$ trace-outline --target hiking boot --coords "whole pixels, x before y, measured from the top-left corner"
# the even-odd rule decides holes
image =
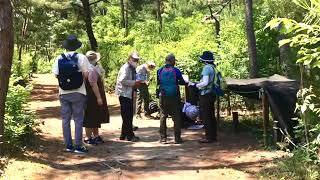
[[[101,136],[97,136],[99,137],[94,138],[94,140],[97,144],[101,144],[105,142],[104,141]]]
[[[88,151],[86,147],[81,145],[77,145],[75,149],[74,148],[74,152],[80,154],[84,154],[88,153]]]
[[[120,135],[119,140],[125,141],[123,140],[126,140],[126,136],[121,136]]]
[[[72,144],[71,145],[67,145],[65,151],[68,152],[73,152],[74,150],[74,148]]]
[[[91,137],[89,139],[85,139],[84,141],[86,144],[97,145],[97,143],[95,139]]]
[[[174,143],[177,144],[182,144],[183,142],[184,141],[180,138],[176,138]]]
[[[136,136],[134,136],[130,138],[127,138],[127,140],[132,142],[136,142],[140,141],[140,138]]]

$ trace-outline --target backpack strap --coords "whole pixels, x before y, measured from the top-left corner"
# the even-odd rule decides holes
[[[61,55],[62,58],[65,59],[73,60],[77,62],[78,59],[74,57],[76,57],[78,53],[75,52],[69,59],[63,52]]]

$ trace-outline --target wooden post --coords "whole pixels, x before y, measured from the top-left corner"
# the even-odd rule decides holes
[[[229,91],[227,94],[227,107],[228,105],[227,110],[227,116],[231,116],[231,109],[230,96],[231,95]]]
[[[263,116],[263,132],[264,146],[267,146],[268,144],[268,131],[269,115],[269,104],[267,95],[265,91],[264,91],[262,95],[262,100]]]
[[[233,124],[234,131],[236,132],[238,127],[239,121],[239,117],[238,112],[232,112]]]
[[[275,118],[273,121],[273,135],[274,143],[276,144],[278,141],[278,122]]]

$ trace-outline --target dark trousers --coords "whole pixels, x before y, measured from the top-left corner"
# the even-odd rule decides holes
[[[139,88],[138,87],[137,102],[137,114],[141,114],[142,110],[142,104],[145,106],[143,106],[144,108],[144,113],[147,114],[150,112],[149,109],[149,105],[150,99],[149,99],[150,94],[149,96],[148,86],[146,85],[144,85]]]
[[[131,138],[134,136],[133,129],[133,124],[132,126],[133,118],[133,101],[132,99],[121,96],[119,97],[121,109],[121,114],[123,122],[122,121],[121,137],[130,139]]]
[[[175,138],[176,140],[181,138],[181,121],[180,106],[179,104],[180,98],[176,97],[160,97],[160,134],[161,138],[166,138],[167,136],[166,130],[167,130],[166,120],[169,114],[170,115],[171,115],[174,122],[174,132]]]
[[[216,140],[217,136],[217,122],[215,116],[215,111],[214,106],[215,98],[216,97],[211,94],[206,94],[208,95],[200,95],[200,119],[203,121],[205,129],[205,135],[206,139],[211,140]]]

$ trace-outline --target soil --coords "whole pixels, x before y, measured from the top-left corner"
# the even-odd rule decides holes
[[[57,81],[54,77],[54,75],[36,75],[33,81],[34,87],[31,97],[30,104],[30,108],[37,112],[38,117],[41,122],[39,128],[41,130],[35,148],[26,151],[23,157],[20,158],[10,159],[2,179],[124,179],[171,179],[175,180],[200,179],[260,179],[257,175],[264,167],[272,165],[273,160],[285,156],[285,153],[280,151],[268,151],[260,146],[255,136],[247,132],[229,133],[231,132],[219,132],[218,142],[213,144],[199,144],[198,141],[203,134],[203,130],[183,130],[183,135],[184,143],[180,145],[171,143],[164,145],[159,143],[159,120],[143,119],[134,120],[134,125],[139,127],[135,134],[141,138],[141,141],[135,143],[119,140],[121,121],[118,98],[112,94],[107,95],[108,104],[111,115],[111,123],[102,125],[101,134],[106,141],[104,144],[96,146],[88,146],[89,152],[87,155],[79,155],[72,153],[63,152],[64,147],[61,127],[60,108],[60,104],[58,100],[58,94]],[[172,126],[173,126],[172,120],[168,119],[169,135],[173,136]],[[72,131],[75,127],[72,123]]]

